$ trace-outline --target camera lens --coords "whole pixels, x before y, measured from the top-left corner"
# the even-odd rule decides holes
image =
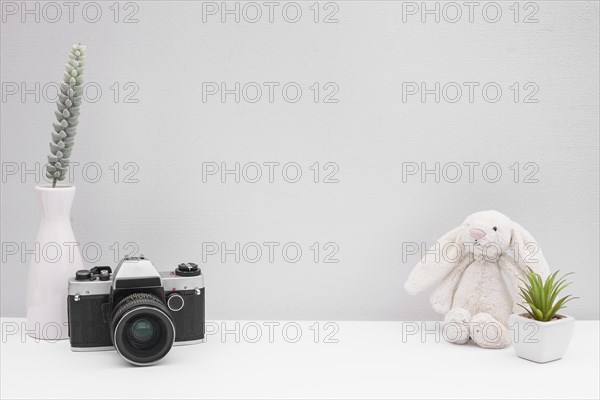
[[[130,334],[133,340],[140,344],[144,344],[149,342],[155,337],[154,333],[156,324],[155,322],[145,318],[139,318],[130,324]]]
[[[169,351],[173,344],[175,337],[174,326],[167,308],[157,296],[147,293],[136,293],[123,298],[113,310],[111,321],[113,344],[121,356],[127,361],[136,365],[151,365],[163,358]]]

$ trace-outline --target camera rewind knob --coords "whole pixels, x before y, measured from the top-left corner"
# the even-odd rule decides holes
[[[183,263],[179,264],[175,271],[176,275],[181,276],[197,276],[201,274],[201,270],[196,263],[187,262],[189,263]]]

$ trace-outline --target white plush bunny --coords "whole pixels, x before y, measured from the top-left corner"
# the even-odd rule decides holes
[[[435,311],[445,315],[444,337],[449,342],[461,344],[467,343],[470,338],[481,347],[490,348],[503,348],[512,342],[508,329],[508,320],[511,313],[520,309],[515,305],[521,302],[518,292],[519,280],[530,268],[545,279],[549,273],[549,268],[540,249],[535,240],[526,230],[503,214],[494,210],[475,213],[466,218],[463,224],[444,235],[425,255],[411,273],[405,285],[408,293],[415,294],[433,285],[437,285],[429,299]]]

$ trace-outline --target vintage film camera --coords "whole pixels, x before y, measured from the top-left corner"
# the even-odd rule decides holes
[[[151,365],[163,358],[169,351],[173,345],[203,342],[205,334],[205,297],[204,278],[197,264],[191,263],[182,263],[172,272],[158,272],[150,260],[141,257],[125,257],[118,265],[113,274],[110,267],[95,267],[90,270],[80,270],[68,283],[68,311],[70,343],[73,351],[91,351],[115,348],[124,359],[135,365]]]

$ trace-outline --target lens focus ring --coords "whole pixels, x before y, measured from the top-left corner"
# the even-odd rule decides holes
[[[119,301],[115,307],[114,307],[111,319],[111,327],[115,328],[114,327],[116,323],[123,314],[132,308],[143,305],[149,305],[154,306],[160,309],[168,314],[167,310],[165,306],[161,300],[156,296],[152,294],[148,293],[135,293],[125,297]]]

